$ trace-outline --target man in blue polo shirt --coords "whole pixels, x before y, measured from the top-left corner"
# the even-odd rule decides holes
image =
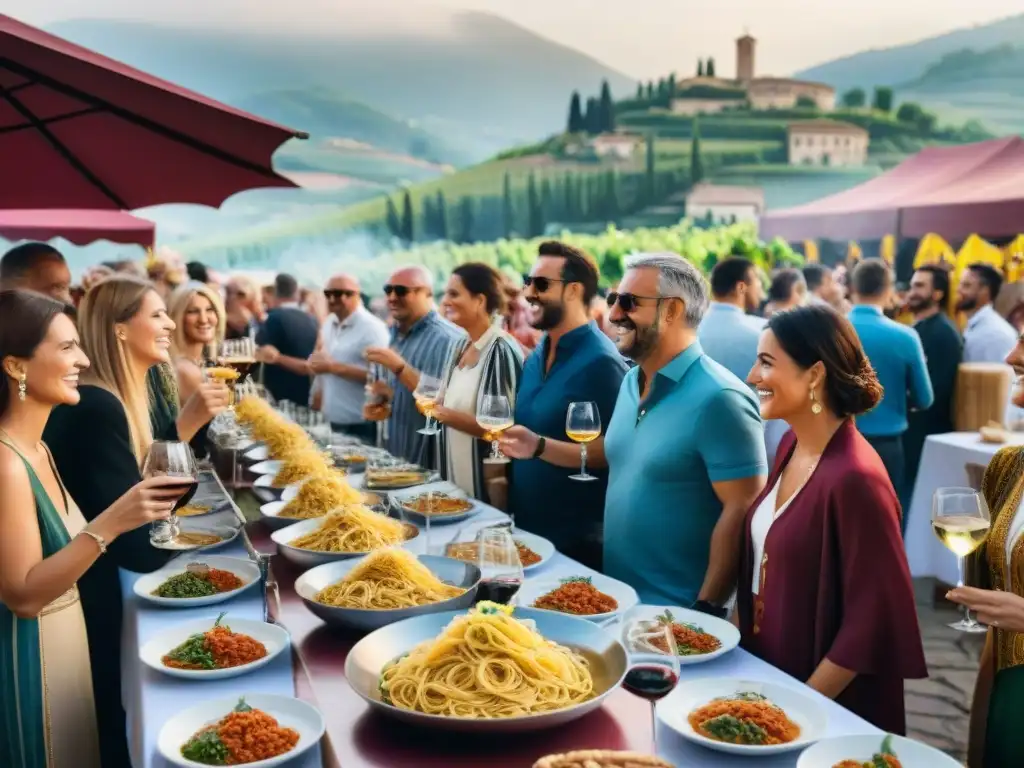
[[[580,469],[581,446],[566,439],[566,415],[570,402],[596,402],[604,431],[609,423],[627,365],[609,338],[590,320],[588,308],[598,289],[598,271],[592,260],[581,251],[563,243],[552,241],[540,244],[539,256],[525,282],[525,298],[531,306],[530,324],[547,333],[525,362],[514,407],[516,425],[504,433],[502,444],[504,453],[515,460],[510,485],[510,510],[515,516],[516,525],[550,539],[562,553],[592,568],[601,570],[602,528],[607,477],[602,436],[587,445],[587,470],[599,479],[583,483],[569,478]]]
[[[767,466],[759,408],[750,387],[704,353],[696,333],[709,304],[705,279],[693,266],[675,254],[649,254],[631,258],[617,292],[609,295],[610,321],[618,330],[618,350],[638,363],[625,377],[604,444],[610,472],[605,511],[604,572],[633,586],[644,603],[690,606],[714,615],[725,616],[725,606],[736,585],[739,549],[746,513],[764,486]]]
[[[854,306],[848,316],[884,389],[883,398],[874,409],[855,418],[857,427],[879,455],[899,498],[905,498],[905,463],[903,436],[908,427],[908,409],[928,409],[933,403],[934,395],[920,337],[913,329],[885,317],[884,310],[890,303],[893,281],[891,269],[880,259],[868,259],[858,263],[850,276]]]

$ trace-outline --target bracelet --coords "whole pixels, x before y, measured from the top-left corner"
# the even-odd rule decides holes
[[[724,619],[728,614],[728,608],[717,606],[706,600],[697,600],[692,604],[691,609],[713,616]]]
[[[537,446],[532,456],[533,459],[537,459],[540,458],[544,451],[546,446],[546,438],[540,435]]]
[[[107,550],[107,542],[103,537],[93,532],[86,529],[83,529],[80,533],[89,537],[95,541],[99,548],[101,555],[106,554]]]

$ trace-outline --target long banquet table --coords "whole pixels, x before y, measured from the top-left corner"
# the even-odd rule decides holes
[[[169,764],[156,753],[156,741],[162,724],[173,714],[203,699],[254,692],[294,694],[317,705],[326,719],[327,733],[319,749],[288,763],[289,768],[462,768],[529,768],[541,756],[579,749],[613,749],[651,753],[649,703],[621,689],[614,692],[600,710],[561,728],[530,734],[487,736],[420,731],[375,713],[345,682],[343,668],[347,652],[360,636],[329,627],[307,609],[292,587],[300,571],[279,557],[274,560],[273,573],[280,587],[280,603],[274,617],[292,633],[293,661],[283,654],[267,667],[227,680],[196,683],[155,673],[140,664],[137,649],[155,633],[175,623],[217,614],[222,610],[247,618],[261,619],[262,602],[255,587],[229,603],[191,610],[161,610],[140,602],[132,591],[135,575],[122,573],[125,602],[125,631],[123,640],[124,700],[129,716],[129,737],[134,768],[166,768]],[[828,736],[880,732],[875,727],[740,648],[711,662],[682,667],[681,681],[725,677],[774,682],[803,690],[820,702],[828,718]],[[731,756],[691,744],[659,721],[658,753],[680,768],[751,766],[751,759]],[[527,579],[591,574],[591,570],[558,553],[547,563],[528,572]],[[258,551],[271,554],[275,548],[263,523],[248,523],[245,533]],[[431,551],[438,551],[459,532],[460,524],[431,526]],[[508,519],[502,512],[486,505],[467,528]],[[755,761],[767,768],[795,767],[798,752]],[[245,546],[237,541],[210,554],[247,557]],[[659,704],[659,710],[675,706],[672,694]],[[419,537],[421,553],[426,543]]]

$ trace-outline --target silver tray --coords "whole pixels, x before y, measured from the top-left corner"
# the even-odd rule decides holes
[[[400,609],[380,610],[357,609],[329,606],[316,602],[313,598],[319,591],[343,579],[360,564],[361,560],[348,560],[321,565],[306,572],[295,581],[295,590],[312,612],[329,624],[369,631],[412,617],[467,608],[474,604],[482,571],[475,565],[439,556],[421,555],[417,558],[441,581],[468,590],[462,595],[443,601],[426,605]]]
[[[595,624],[580,618],[517,607],[514,614],[517,618],[534,620],[538,631],[548,639],[584,653],[592,665],[598,694],[592,699],[565,709],[532,715],[497,719],[481,719],[432,715],[401,709],[385,703],[380,699],[379,682],[381,672],[387,663],[407,653],[421,642],[436,638],[453,618],[464,611],[425,614],[394,623],[372,632],[357,643],[348,654],[345,666],[345,677],[354,690],[374,709],[387,716],[431,729],[465,732],[496,733],[525,732],[546,729],[573,721],[599,708],[607,696],[621,684],[627,670],[627,654],[618,639]]]
[[[324,521],[323,517],[300,521],[272,533],[271,538],[276,544],[280,555],[297,566],[307,569],[326,564],[365,556],[368,552],[348,552],[342,553],[314,551],[294,547],[289,544],[293,540],[316,530]],[[419,536],[419,529],[409,523],[403,523],[406,531],[406,539],[402,546],[407,546]]]

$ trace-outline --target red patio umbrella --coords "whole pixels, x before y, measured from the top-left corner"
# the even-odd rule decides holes
[[[155,242],[155,223],[122,211],[39,209],[33,210],[0,210],[0,237],[13,241],[22,239],[47,240],[59,237],[78,245],[86,245],[101,240],[152,247]]]
[[[306,134],[266,121],[145,73],[8,17],[0,14],[0,164],[5,182],[0,188],[0,208],[50,208],[127,210],[171,202],[218,206],[231,195],[250,188],[297,186],[272,170],[271,154],[289,138],[306,138]]]

